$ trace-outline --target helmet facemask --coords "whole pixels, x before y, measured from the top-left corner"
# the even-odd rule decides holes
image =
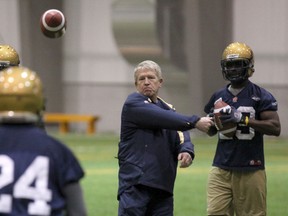
[[[251,73],[248,71],[252,70],[253,66],[249,60],[247,59],[242,59],[236,58],[238,59],[226,59],[221,61],[221,65],[223,77],[231,82],[238,83],[240,83],[246,80],[247,80]]]
[[[228,80],[233,84],[240,84],[247,80],[250,76],[251,77],[254,71],[254,57],[253,52],[250,47],[243,43],[235,42],[230,44],[224,49],[222,56],[221,65],[222,72],[224,79]]]

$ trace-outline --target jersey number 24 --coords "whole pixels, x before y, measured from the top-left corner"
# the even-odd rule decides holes
[[[49,215],[52,208],[46,203],[52,200],[52,192],[48,188],[49,164],[49,159],[44,156],[37,156],[25,171],[18,179],[14,179],[15,162],[7,155],[0,155],[0,166],[1,170],[0,177],[0,189],[14,182],[15,181],[13,188],[13,194],[0,194],[0,213],[11,213],[13,208],[13,198],[18,199],[26,199],[33,200],[29,203],[27,211],[29,215]]]

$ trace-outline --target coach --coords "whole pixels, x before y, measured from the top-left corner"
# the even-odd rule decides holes
[[[154,216],[173,216],[173,191],[177,168],[178,159],[180,162],[180,167],[190,167],[194,158],[194,146],[191,142],[188,130],[195,128],[207,133],[209,127],[214,123],[208,117],[188,116],[182,115],[176,112],[173,107],[158,97],[158,92],[163,82],[161,70],[158,64],[152,61],[148,60],[139,64],[134,71],[135,84],[137,92],[130,94],[125,102],[122,110],[121,123],[121,134],[118,153],[119,165],[119,188],[118,192],[119,208],[118,216],[136,215],[139,216],[145,215]]]

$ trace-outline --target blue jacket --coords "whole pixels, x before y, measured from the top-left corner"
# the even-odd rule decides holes
[[[197,116],[187,116],[176,113],[172,106],[166,103],[159,97],[156,105],[147,97],[136,92],[129,95],[123,106],[121,121],[121,131],[118,154],[119,164],[119,185],[118,196],[126,189],[132,185],[140,184],[163,190],[173,194],[174,183],[175,181],[178,161],[177,157],[180,152],[189,152],[194,159],[194,146],[190,140],[189,129],[194,128],[196,123],[200,118]]]

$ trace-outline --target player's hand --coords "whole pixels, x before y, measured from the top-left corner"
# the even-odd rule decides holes
[[[242,113],[232,106],[230,107],[232,108],[225,108],[220,111],[221,114],[220,119],[222,123],[223,124],[231,122],[234,123],[239,123],[242,119]]]
[[[201,117],[199,121],[196,123],[195,127],[199,130],[206,133],[209,131],[210,127],[214,125],[214,122],[212,117]]]
[[[215,125],[213,126],[211,126],[208,131],[207,134],[210,136],[215,136],[213,135],[217,134],[218,131]]]
[[[215,114],[214,113],[214,108],[211,108],[209,114],[208,112],[207,117],[211,117],[213,119]]]
[[[209,112],[211,113],[208,113],[206,117],[209,117],[213,119],[215,114],[213,112]]]
[[[181,161],[180,164],[180,168],[185,168],[189,167],[192,163],[193,161],[191,155],[187,152],[183,152],[178,155],[178,160]]]
[[[213,136],[213,135],[217,134],[218,131],[216,127],[215,126],[214,115],[215,117],[214,110],[211,110],[207,115],[207,117],[210,117],[213,122],[213,125],[210,126],[207,132],[207,133],[209,136]]]

